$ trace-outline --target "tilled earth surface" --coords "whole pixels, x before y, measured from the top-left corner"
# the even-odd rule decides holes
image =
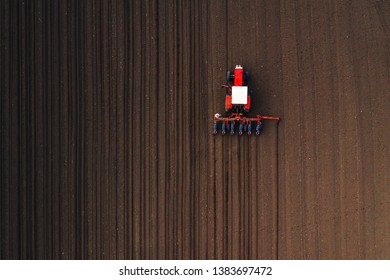
[[[1,42],[0,69],[1,94],[0,259],[390,259],[390,1],[265,1],[205,1],[142,0],[134,1],[0,1]],[[275,115],[283,118],[280,123],[266,122],[261,136],[212,136],[212,114],[224,111],[225,92],[219,87],[236,64],[243,64],[249,72],[253,103],[251,114]]]

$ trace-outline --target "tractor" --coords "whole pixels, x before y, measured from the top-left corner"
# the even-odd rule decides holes
[[[280,117],[275,117],[258,115],[255,117],[248,117],[247,114],[249,113],[251,104],[251,97],[248,91],[247,83],[249,78],[248,72],[245,72],[243,67],[237,64],[233,72],[227,71],[227,84],[221,86],[226,89],[225,108],[226,113],[230,115],[227,117],[223,117],[218,113],[214,114],[213,133],[215,136],[218,132],[218,123],[221,123],[221,132],[224,136],[229,130],[231,135],[235,135],[235,127],[238,123],[238,134],[241,135],[245,133],[251,136],[253,128],[252,123],[255,123],[255,134],[259,136],[262,128],[262,121],[263,119],[279,121]]]

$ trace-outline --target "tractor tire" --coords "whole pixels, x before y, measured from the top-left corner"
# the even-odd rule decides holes
[[[230,82],[233,78],[234,77],[232,73],[229,71],[227,71],[227,82]]]
[[[245,84],[247,84],[249,77],[249,73],[247,72],[245,72],[243,76],[243,81],[244,79]]]

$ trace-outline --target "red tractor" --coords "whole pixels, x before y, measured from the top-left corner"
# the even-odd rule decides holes
[[[243,67],[237,64],[232,74],[229,70],[227,73],[227,84],[221,86],[226,89],[225,111],[230,114],[229,117],[221,117],[221,115],[217,113],[214,115],[213,134],[217,134],[218,124],[216,123],[221,122],[222,135],[225,135],[228,130],[233,135],[235,132],[235,124],[238,123],[239,127],[238,131],[240,136],[245,132],[250,136],[252,132],[252,122],[256,122],[256,127],[255,129],[256,135],[259,135],[262,127],[262,120],[264,119],[280,121],[280,118],[276,117],[264,116],[258,115],[252,118],[245,115],[250,111],[251,102],[251,98],[248,92],[247,82],[248,80],[248,73],[244,71]],[[233,81],[233,85],[229,84]]]

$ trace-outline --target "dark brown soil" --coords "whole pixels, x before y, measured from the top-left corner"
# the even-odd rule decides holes
[[[128,1],[24,1],[0,1],[1,46],[0,61],[1,168],[0,173],[0,259],[390,259],[390,1],[265,1],[148,0]],[[282,117],[281,123],[267,122],[260,137],[211,135],[213,114],[224,110],[224,92],[219,85],[225,82],[226,72],[236,64],[242,64],[249,70],[253,103],[251,114],[273,115]]]

